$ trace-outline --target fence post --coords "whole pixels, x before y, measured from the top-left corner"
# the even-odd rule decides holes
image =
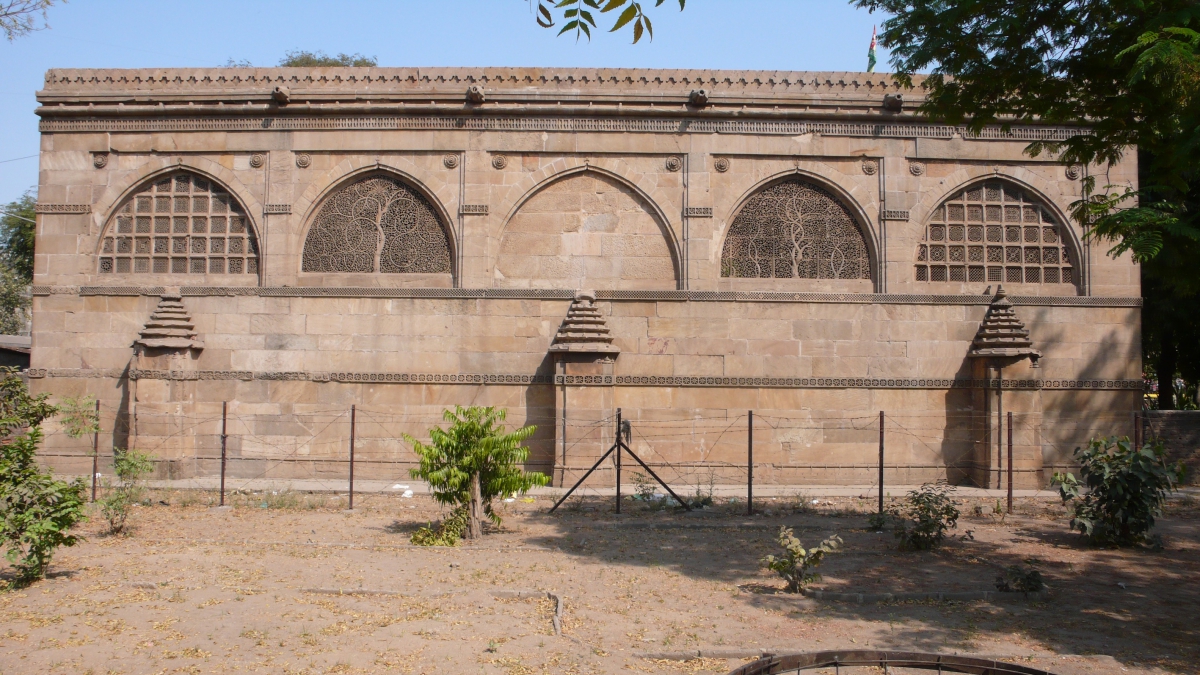
[[[1013,466],[1013,413],[1010,411],[1007,418],[1008,426],[1008,442],[1007,473],[1007,513],[1012,515],[1013,509],[1013,475],[1014,471]]]
[[[227,402],[223,401],[222,406],[221,450],[220,481],[220,500],[219,505],[223,507],[225,504],[225,487],[227,432]]]
[[[356,405],[352,403],[350,421],[349,469],[349,484],[348,507],[349,511],[353,509],[354,493],[354,470],[355,448],[356,407]]]
[[[747,494],[747,515],[753,515],[753,443],[754,415],[753,410],[749,410],[748,415],[748,444],[747,467],[748,471]]]
[[[1142,438],[1142,426],[1140,413],[1135,413],[1134,418],[1134,438],[1133,438],[1136,449],[1140,449],[1143,445]]]
[[[879,457],[878,478],[879,484],[878,507],[878,514],[884,513],[884,447],[884,411],[881,410],[879,414]]]
[[[98,450],[99,426],[100,402],[97,399],[95,407],[96,418],[93,439],[93,461],[91,487],[91,500],[94,504],[97,498]]]
[[[618,407],[616,415],[616,443],[617,445],[615,454],[616,496],[616,501],[615,514],[621,514],[621,461],[622,449],[621,444],[622,422],[622,409]]]

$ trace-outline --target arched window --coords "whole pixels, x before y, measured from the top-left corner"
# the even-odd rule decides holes
[[[390,177],[375,175],[357,181],[340,189],[326,200],[319,209],[305,241],[302,265],[303,272],[450,273],[451,269],[450,249],[446,231],[428,200],[410,187]]]
[[[98,266],[100,274],[189,274],[234,275],[257,274],[259,270],[258,245],[250,226],[243,206],[229,193],[203,176],[183,169],[147,182],[126,199],[109,220],[102,238]]]
[[[798,177],[765,188],[749,199],[734,219],[724,243],[721,260],[721,277],[831,279],[871,279],[870,257],[861,228],[849,211],[829,192]]]
[[[916,253],[915,280],[919,282],[994,282],[1059,285],[1077,283],[1079,276],[1070,248],[1064,238],[1061,223],[1031,194],[1008,183],[990,181],[977,184],[955,192],[935,209]]]

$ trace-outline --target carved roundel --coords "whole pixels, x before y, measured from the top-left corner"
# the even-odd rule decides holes
[[[723,173],[728,171],[730,167],[730,160],[727,158],[721,157],[723,158],[717,158],[714,162],[714,167],[716,171]]]
[[[867,175],[875,175],[878,171],[878,163],[874,160],[864,160],[861,166],[863,173]]]
[[[265,163],[265,155],[262,153],[253,153],[250,158],[249,163],[252,168],[261,168]]]
[[[666,159],[665,166],[666,169],[671,172],[678,172],[682,167],[682,160],[676,156],[671,156]]]
[[[506,168],[508,164],[508,158],[504,155],[496,155],[492,158],[491,163],[494,168],[498,170],[502,170]]]
[[[925,163],[917,161],[913,161],[909,163],[909,169],[911,174],[915,176],[923,176],[926,172],[926,167]]]
[[[109,159],[109,153],[105,152],[98,152],[93,154],[93,164],[96,169],[103,169],[108,165]]]
[[[312,163],[312,159],[310,155],[306,153],[301,153],[296,156],[296,164],[298,168],[306,168],[310,167]]]
[[[326,199],[318,211],[304,243],[302,267],[304,272],[415,273],[447,273],[451,272],[449,243],[444,226],[431,204],[414,189],[388,176],[372,175],[345,186]]]
[[[1074,181],[1079,179],[1082,173],[1080,167],[1076,165],[1072,165],[1065,168],[1065,175],[1068,180]]]
[[[845,206],[827,191],[800,178],[793,178],[763,189],[748,200],[733,221],[723,247],[721,259],[721,276],[751,278],[863,279],[871,279],[871,265],[865,239],[858,223]]]
[[[446,154],[443,158],[443,165],[448,169],[456,169],[459,165],[459,159],[458,155],[454,154]]]

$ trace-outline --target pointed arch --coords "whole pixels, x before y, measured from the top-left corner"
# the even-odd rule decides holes
[[[97,272],[103,275],[203,275],[222,279],[259,278],[261,269],[258,233],[245,205],[231,189],[208,173],[178,162],[151,172],[124,193],[109,214],[97,243]]]

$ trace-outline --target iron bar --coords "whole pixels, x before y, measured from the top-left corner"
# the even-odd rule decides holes
[[[93,437],[93,464],[91,486],[91,501],[94,503],[97,499],[98,465],[98,444],[100,425],[99,426],[100,404],[98,399],[95,406],[95,423]]]
[[[885,418],[884,411],[881,410],[879,416],[879,459],[878,478],[879,484],[878,507],[878,513],[883,515],[884,509],[884,469],[885,447]]]
[[[349,480],[348,507],[349,511],[353,509],[354,493],[354,470],[355,448],[356,410],[356,405],[352,404],[350,419],[349,461]]]
[[[651,477],[655,479],[677,502],[687,510],[690,511],[691,507],[675,493],[641,458],[622,442],[618,438],[618,445],[622,448],[649,473]]]
[[[620,447],[619,439],[618,442],[613,444],[579,480],[573,485],[548,512],[552,513],[592,474],[610,455]],[[564,478],[565,476],[565,468],[564,470]]]
[[[1008,426],[1008,445],[1007,468],[1007,513],[1011,515],[1013,512],[1013,471],[1014,467],[1013,458],[1013,413],[1010,411],[1007,418]]]
[[[1134,418],[1134,440],[1135,448],[1140,449],[1144,444],[1142,440],[1142,425],[1140,413],[1135,413]]]
[[[618,447],[615,458],[615,465],[616,487],[615,493],[616,499],[615,513],[620,515],[621,511],[621,452],[620,447],[625,447],[621,440],[622,428],[622,409],[618,408],[616,412],[616,435]]]
[[[1003,457],[1003,417],[1002,394],[1002,367],[996,367],[997,401],[997,467],[997,483],[996,487],[999,488],[1002,477]]]
[[[219,505],[223,507],[225,504],[225,480],[227,456],[227,402],[223,401],[222,406],[221,448],[220,487],[220,500]]]
[[[753,435],[754,425],[753,426],[754,415],[753,410],[748,410],[748,442],[747,465],[748,476],[747,481],[747,515],[753,515]]]

